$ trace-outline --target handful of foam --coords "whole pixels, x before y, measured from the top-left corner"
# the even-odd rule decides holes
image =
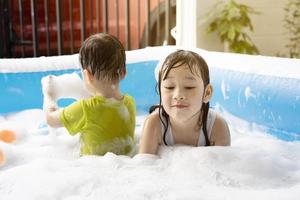
[[[85,86],[83,81],[79,76],[77,73],[71,73],[69,74],[64,74],[59,76],[51,75],[42,78],[41,80],[42,88],[44,96],[47,94],[51,93],[51,96],[56,100],[66,98],[70,98],[78,100],[79,99],[83,99],[88,98],[91,96]]]

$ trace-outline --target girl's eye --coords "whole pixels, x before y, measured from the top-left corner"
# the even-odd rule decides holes
[[[185,87],[185,89],[189,90],[197,88],[195,87]]]
[[[164,87],[165,89],[170,90],[174,89],[174,87],[170,86],[169,87],[165,86]]]

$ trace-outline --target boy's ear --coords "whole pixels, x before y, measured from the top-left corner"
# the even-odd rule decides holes
[[[89,70],[88,69],[84,69],[83,72],[84,77],[88,82],[89,83],[92,81],[93,77]]]
[[[204,103],[208,103],[212,96],[213,92],[213,88],[211,84],[208,84],[205,89],[204,94],[203,101]]]

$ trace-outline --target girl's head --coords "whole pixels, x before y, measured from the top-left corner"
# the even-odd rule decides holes
[[[181,123],[188,122],[196,118],[197,123],[195,128],[199,129],[203,128],[206,140],[206,144],[209,145],[206,128],[206,123],[209,105],[209,101],[212,95],[212,87],[209,83],[209,72],[207,64],[201,56],[191,51],[183,50],[178,50],[175,52],[170,54],[165,60],[159,72],[158,83],[158,87],[160,98],[160,112],[162,116],[168,119],[170,118],[174,121],[177,121]],[[165,128],[167,129],[168,124],[167,123]]]

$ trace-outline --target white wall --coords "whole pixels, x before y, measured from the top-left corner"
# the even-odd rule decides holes
[[[198,35],[197,36],[198,29],[197,23],[198,15],[197,0],[177,0],[176,3],[176,39],[176,44],[180,46],[191,47],[197,47],[198,41],[197,43]]]
[[[288,32],[283,28],[284,8],[285,5],[288,0],[235,0],[239,3],[247,4],[261,13],[257,15],[251,15],[252,23],[255,31],[248,33],[262,55],[268,55],[273,56],[278,53],[284,53],[288,50],[285,47],[288,41]],[[206,34],[205,31],[209,23],[205,17],[207,13],[213,9],[215,5],[220,0],[177,0],[177,35],[181,35],[181,38],[178,37],[177,44],[185,46],[192,46],[190,43],[193,36],[197,47],[209,50],[218,51],[223,51],[224,49],[223,45],[218,38],[216,34]],[[196,15],[196,28],[194,28],[195,32],[191,33],[193,29],[189,27],[192,25],[185,22],[191,22]],[[188,15],[186,7],[190,7]],[[190,42],[186,42],[189,38]]]

